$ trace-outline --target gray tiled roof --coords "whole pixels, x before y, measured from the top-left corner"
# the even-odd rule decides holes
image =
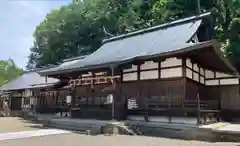
[[[63,62],[58,66],[53,68],[47,69],[40,71],[37,72],[39,73],[47,71],[48,72],[52,70],[62,70],[69,66],[78,62],[86,57],[88,55],[83,55],[85,56],[81,56],[67,59],[63,60]]]
[[[61,68],[54,68],[46,70],[39,72],[40,74],[45,75],[49,75],[54,74],[60,71],[77,71],[86,68],[88,69],[95,66],[104,65],[123,63],[130,60],[137,59],[138,57],[149,56],[162,53],[174,51],[192,45],[192,44],[187,43],[191,38],[195,34],[202,22],[203,17],[211,15],[210,13],[206,13],[201,15],[191,17],[179,20],[154,27],[115,37],[109,39],[104,41],[104,43],[98,50],[82,59],[71,64],[65,66]]]
[[[16,79],[8,83],[1,86],[0,90],[4,91],[11,90],[18,90],[23,89],[36,88],[46,86],[53,85],[59,81],[58,79],[51,78],[47,78],[47,82],[45,82],[45,77],[41,76],[36,72],[34,71],[30,71],[32,72],[27,72],[23,74]]]

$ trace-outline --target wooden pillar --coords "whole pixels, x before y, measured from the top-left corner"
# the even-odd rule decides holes
[[[199,92],[197,95],[197,101],[196,99],[197,103],[197,124],[200,124],[200,117],[201,119],[200,110],[200,101]]]
[[[182,96],[181,105],[183,109],[184,107],[184,102],[186,98],[186,87],[187,83],[186,70],[187,66],[186,68],[186,58],[182,58],[182,71],[183,75],[182,86]]]
[[[57,105],[59,99],[60,91],[56,91],[56,101],[55,101]]]
[[[136,96],[137,94],[136,101],[139,107],[143,106],[142,105],[142,102],[140,92],[141,92],[139,87],[138,89],[137,87],[137,92]],[[137,81],[135,81],[139,83],[141,79],[140,77],[141,69],[140,70],[141,63],[138,62],[137,65]]]
[[[115,118],[115,111],[116,97],[117,99],[116,94],[116,82],[115,78],[112,78],[112,83],[113,91],[112,89],[113,93],[113,99],[111,108],[112,112],[111,111],[112,115],[112,120],[116,119]],[[111,76],[114,77],[115,73],[115,68],[113,65],[111,68]]]
[[[96,76],[94,72],[92,72],[92,76],[91,85],[91,90],[92,102],[93,106],[95,103],[95,93],[94,88],[95,80],[94,79]]]
[[[71,110],[71,117],[74,117],[74,110],[73,110],[76,106],[76,87],[74,86],[70,89],[71,91],[70,90],[71,102],[71,107],[70,112]]]
[[[168,115],[169,122],[171,122],[172,116],[172,110],[171,106],[172,102],[172,93],[171,88],[168,88],[169,97],[168,98],[168,111],[167,109],[168,113],[169,117]]]
[[[158,61],[158,79],[161,79],[161,61]]]

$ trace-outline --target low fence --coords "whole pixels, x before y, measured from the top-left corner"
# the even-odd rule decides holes
[[[199,123],[206,121],[212,121],[207,118],[211,117],[210,118],[214,117],[214,120],[218,118],[220,110],[219,111],[219,106],[218,102],[213,100],[207,101],[187,100],[182,101],[178,102],[169,101],[154,101],[146,102],[145,107],[138,107],[137,103],[131,99],[128,103],[128,108],[127,115],[135,115],[144,116],[146,121],[148,120],[148,116],[156,116],[177,117],[196,117]]]

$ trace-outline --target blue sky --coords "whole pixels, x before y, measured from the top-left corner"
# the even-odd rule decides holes
[[[0,60],[6,60],[12,58],[19,67],[24,68],[27,62],[29,53],[30,53],[29,49],[32,45],[33,41],[33,35],[35,27],[45,18],[46,14],[50,12],[53,9],[58,9],[61,5],[65,5],[71,1],[69,0],[0,0]]]

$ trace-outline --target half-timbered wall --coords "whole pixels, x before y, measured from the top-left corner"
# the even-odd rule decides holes
[[[199,64],[195,63],[188,58],[187,60],[186,58],[186,77],[200,83],[205,85],[207,86],[232,85],[238,85],[240,80],[232,75],[216,71],[213,71],[209,69],[206,69],[202,67]]]
[[[122,80],[123,82],[130,81],[134,81],[138,80],[138,78],[141,80],[158,79],[172,78],[177,77],[182,77],[182,59],[177,58],[175,57],[171,57],[173,58],[168,58],[163,61],[159,62],[150,61],[146,61],[138,67],[138,65],[132,65],[132,67],[127,69],[123,69],[122,71],[123,73]],[[139,75],[140,77],[138,77],[138,72],[139,72]]]
[[[193,62],[189,59],[186,59],[186,76],[188,79],[187,86],[186,97],[189,98],[195,95],[199,92],[201,101],[202,100],[220,100],[221,102],[221,108],[226,109],[240,109],[238,105],[240,104],[239,87],[239,79],[235,77],[232,75],[216,71],[212,71],[212,70],[203,68],[198,64]],[[196,83],[194,83],[190,81],[194,81]],[[203,85],[204,87],[200,86]]]
[[[138,78],[141,80],[156,79],[162,79],[167,78],[182,77],[183,75],[183,69],[182,59],[174,57],[170,57],[172,58],[168,58],[163,61],[159,62],[149,61],[145,61],[143,64],[139,65],[139,71],[138,69],[138,65],[132,65],[132,67],[127,69],[123,69],[122,80],[123,82],[130,81],[134,81],[138,80]],[[193,62],[191,59],[187,58],[186,61],[186,77],[199,83],[207,86],[226,85],[235,85],[239,84],[239,79],[234,77],[233,75],[228,74],[210,70],[211,69],[206,69],[197,63]],[[139,75],[140,77],[138,77],[138,71],[139,73],[140,71]]]

